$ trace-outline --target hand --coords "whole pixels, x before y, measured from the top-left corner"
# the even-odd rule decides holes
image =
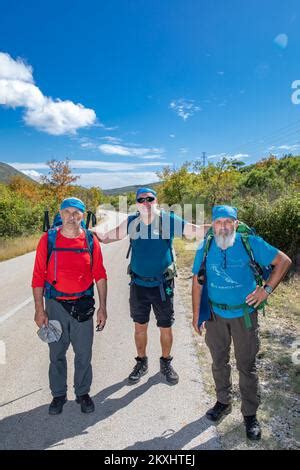
[[[264,301],[268,298],[268,294],[266,292],[263,287],[257,286],[256,285],[256,289],[246,297],[246,302],[248,305],[253,307],[256,308]]]
[[[201,337],[204,330],[205,326],[205,322],[202,323],[200,327],[199,328],[198,322],[198,318],[194,319],[193,320],[193,325],[194,329],[198,335],[199,334]]]
[[[107,317],[107,315],[106,306],[100,306],[97,312],[97,323],[98,331],[102,331],[104,328],[106,323]]]
[[[43,310],[39,310],[35,312],[35,315],[34,320],[38,327],[40,328],[44,325],[47,326],[49,321],[47,313]]]

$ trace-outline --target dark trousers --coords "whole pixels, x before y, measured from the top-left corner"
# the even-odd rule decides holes
[[[239,384],[242,402],[241,409],[243,416],[255,415],[260,402],[260,397],[257,370],[256,369],[256,357],[259,347],[257,311],[251,315],[252,325],[251,329],[246,329],[243,317],[230,319],[226,319],[215,314],[212,315],[212,319],[206,322],[206,335],[205,340],[212,357],[212,371],[216,389],[217,399],[220,402],[226,404],[230,403],[232,399],[232,386],[231,377],[230,354],[231,341],[233,341],[236,363],[239,374]]]
[[[58,342],[49,343],[50,360],[49,375],[50,389],[53,397],[65,395],[67,391],[67,366],[66,353],[71,342],[75,354],[74,365],[74,391],[77,396],[83,395],[89,393],[92,380],[92,368],[91,363],[92,355],[93,333],[93,320],[92,318],[84,322],[79,322],[75,319],[65,310],[61,304],[53,299],[46,299],[46,311],[50,320],[58,320],[62,326],[62,335]]]

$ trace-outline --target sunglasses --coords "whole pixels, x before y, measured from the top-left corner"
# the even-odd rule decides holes
[[[143,197],[137,198],[137,202],[140,203],[149,202],[153,202],[155,199],[155,197],[147,196],[149,197]]]

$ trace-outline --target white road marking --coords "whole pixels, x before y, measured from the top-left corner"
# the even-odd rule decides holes
[[[12,316],[20,310],[34,300],[32,296],[28,298],[23,302],[13,309],[4,315],[0,317],[0,324]]]

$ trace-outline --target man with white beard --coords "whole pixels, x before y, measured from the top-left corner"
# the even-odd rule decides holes
[[[281,281],[291,265],[289,257],[256,235],[248,234],[245,239],[237,230],[239,224],[236,208],[229,206],[214,206],[212,213],[212,224],[213,232],[211,242],[208,249],[205,240],[200,244],[195,257],[193,268],[193,287],[192,291],[193,307],[193,326],[197,333],[202,334],[204,324],[200,322],[202,305],[201,301],[205,296],[208,300],[207,304],[208,318],[205,322],[206,333],[205,340],[212,357],[212,371],[216,389],[217,401],[213,407],[207,411],[206,418],[216,422],[231,412],[232,391],[230,357],[230,346],[233,339],[236,363],[239,374],[239,383],[241,395],[241,411],[244,418],[247,437],[252,440],[260,440],[261,430],[256,414],[260,401],[256,363],[256,358],[259,348],[257,311]],[[258,285],[253,269],[255,263],[260,267],[273,266],[272,272],[264,285]],[[249,256],[249,250],[255,261]],[[249,241],[249,249],[245,248]]]

